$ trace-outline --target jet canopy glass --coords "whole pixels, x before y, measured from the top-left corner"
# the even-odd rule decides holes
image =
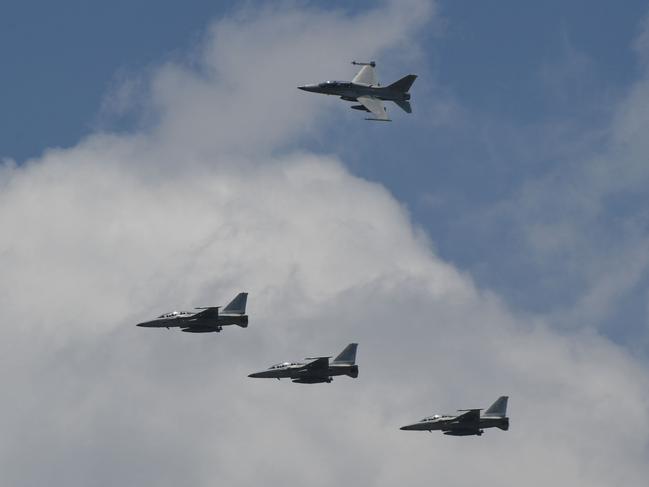
[[[274,369],[283,368],[289,366],[295,365],[299,365],[298,363],[284,362],[282,363],[276,364],[270,367],[269,369]]]
[[[185,311],[173,311],[159,316],[158,318],[172,318],[181,316],[185,316],[193,313]]]
[[[429,421],[440,419],[442,416],[438,414],[432,416],[426,417],[420,420],[420,422],[424,422]]]

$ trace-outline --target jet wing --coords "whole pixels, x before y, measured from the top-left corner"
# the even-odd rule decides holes
[[[218,318],[219,314],[219,307],[208,307],[204,308],[196,308],[202,310],[194,314],[190,319],[190,321],[201,319]]]
[[[357,74],[352,80],[352,83],[366,85],[377,85],[378,83],[374,67],[368,64],[363,66]]]
[[[390,120],[388,116],[383,102],[379,99],[366,96],[362,96],[357,98],[358,102],[359,102],[364,106],[376,117],[374,120],[388,121]]]
[[[471,409],[464,412],[456,417],[453,422],[460,424],[464,427],[470,427],[475,426],[476,428],[479,426],[480,414],[480,409]]]
[[[328,373],[329,363],[329,357],[319,357],[314,359],[305,365],[304,369],[311,372],[322,371],[326,370]]]

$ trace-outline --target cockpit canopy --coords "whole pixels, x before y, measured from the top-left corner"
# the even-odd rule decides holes
[[[173,318],[190,315],[194,313],[183,311],[173,311],[159,316],[158,318]]]
[[[295,365],[299,365],[298,363],[284,362],[282,363],[276,364],[270,367],[269,369],[276,369],[283,368]]]
[[[350,84],[348,82],[342,81],[329,80],[318,84],[320,88],[321,87],[340,86],[341,86]]]
[[[427,417],[424,418],[419,421],[421,422],[425,422],[438,420],[438,419],[442,418],[442,415],[436,414],[435,415]]]

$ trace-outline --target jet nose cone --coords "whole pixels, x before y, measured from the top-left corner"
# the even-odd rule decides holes
[[[304,85],[302,86],[298,86],[298,89],[309,92],[315,92],[316,90],[317,85]]]
[[[160,326],[160,324],[155,321],[157,320],[152,320],[154,321],[148,321],[139,323],[135,326],[142,327],[153,327]]]
[[[253,378],[258,378],[262,375],[259,373],[252,373],[248,375],[248,377]]]
[[[412,430],[414,429],[414,425],[407,425],[400,427],[400,430]]]

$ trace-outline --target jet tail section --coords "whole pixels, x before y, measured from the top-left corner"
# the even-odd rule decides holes
[[[407,113],[412,113],[410,102],[406,100],[393,100],[395,104],[396,104]]]
[[[493,416],[504,417],[506,416],[506,412],[508,400],[508,396],[501,396],[485,411],[484,416]]]
[[[354,364],[350,367],[348,372],[345,374],[349,376],[349,377],[356,378],[358,377],[359,370],[358,366]]]
[[[351,343],[334,359],[333,363],[346,364],[355,364],[356,354],[357,349],[358,345],[357,343]]]
[[[239,293],[226,307],[222,309],[222,314],[239,314],[243,315],[246,311],[247,297],[248,293]]]
[[[387,85],[387,89],[401,92],[403,93],[407,93],[418,76],[411,74],[402,78],[388,86]]]

